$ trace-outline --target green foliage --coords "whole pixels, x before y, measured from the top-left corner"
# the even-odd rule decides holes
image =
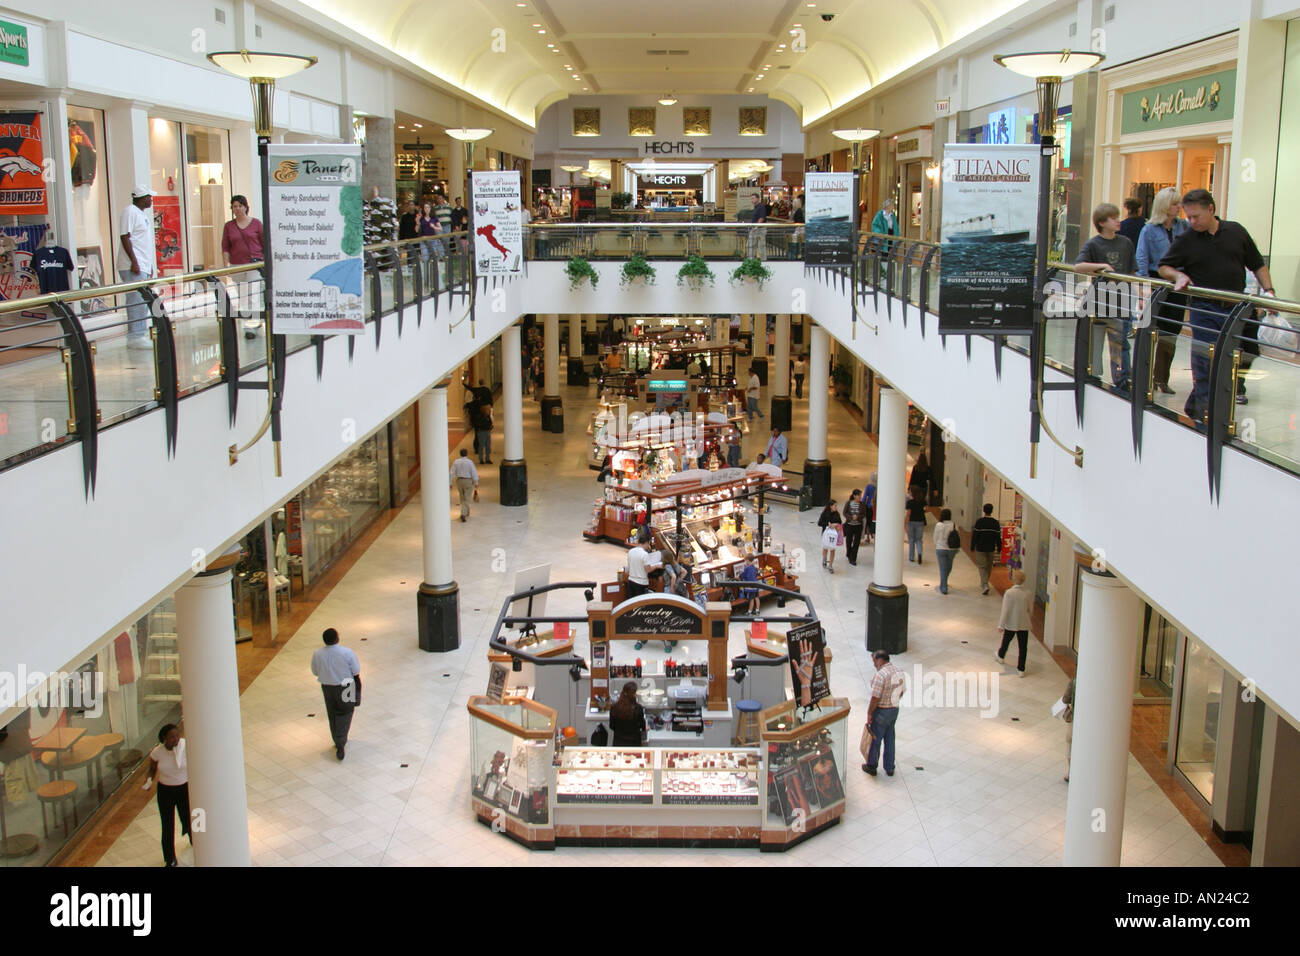
[[[832,367],[830,375],[833,385],[843,390],[848,391],[852,386],[853,376],[851,371],[847,365],[841,364],[836,364]]]
[[[571,290],[576,290],[585,279],[589,279],[593,290],[597,287],[599,275],[585,258],[574,256],[569,259],[565,270],[568,278]]]
[[[756,281],[759,289],[761,290],[764,282],[772,279],[772,272],[757,258],[750,257],[743,260],[740,266],[733,271],[729,281],[733,284],[739,281],[752,280]]]
[[[692,254],[679,270],[677,277],[678,287],[686,283],[692,290],[699,291],[706,280],[710,286],[714,286],[715,276],[705,260],[699,256]]]
[[[611,209],[618,210],[624,209],[631,205],[633,198],[631,192],[615,192],[611,194]]]
[[[644,256],[640,254],[636,254],[622,266],[621,273],[620,285],[626,288],[631,283],[638,278],[643,279],[646,285],[654,285],[656,278],[656,269],[648,263]]]
[[[363,231],[362,212],[363,207],[360,187],[355,185],[341,187],[339,201],[339,209],[344,218],[344,228],[341,240],[341,249],[345,256],[355,256],[360,254],[362,250]]]

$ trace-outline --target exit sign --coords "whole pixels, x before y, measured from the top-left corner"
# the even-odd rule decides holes
[[[935,101],[934,110],[935,116],[941,116],[948,115],[951,111],[951,98],[945,98],[940,100]]]

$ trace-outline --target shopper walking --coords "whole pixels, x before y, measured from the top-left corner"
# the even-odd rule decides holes
[[[1024,586],[1026,577],[1023,571],[1016,570],[1012,572],[1012,585],[1003,596],[999,626],[1002,631],[1002,640],[998,651],[995,656],[999,663],[1005,664],[1005,655],[1013,638],[1018,641],[1019,649],[1017,669],[1019,677],[1024,677],[1026,669],[1032,595]]]
[[[794,362],[793,371],[793,376],[795,384],[796,394],[796,398],[803,399],[803,387],[807,372],[807,363],[804,356],[801,353]]]
[[[336,758],[341,761],[344,757],[354,710],[360,705],[361,686],[359,661],[354,651],[341,645],[337,629],[329,628],[322,633],[323,646],[314,652],[310,662],[311,671],[321,685],[332,740],[335,746]]]
[[[994,507],[991,503],[984,503],[982,517],[977,519],[972,530],[971,543],[973,559],[979,571],[981,592],[984,596],[989,593],[989,578],[995,559],[1001,548],[1001,526],[999,521],[992,516]]]
[[[865,519],[865,508],[861,498],[861,489],[853,489],[845,506],[843,524],[847,559],[850,565],[856,566],[861,540],[863,535]]]
[[[1131,311],[1128,304],[1131,289],[1128,285],[1108,287],[1099,280],[1093,284],[1089,311],[1103,322],[1109,349],[1111,383],[1118,388],[1127,391],[1131,386],[1131,353],[1129,339],[1132,332]],[[1093,223],[1098,233],[1080,249],[1075,265],[1077,271],[1099,276],[1107,271],[1133,276],[1138,270],[1134,244],[1119,232],[1119,210],[1111,203],[1101,203],[1093,210]]]
[[[864,487],[863,495],[864,507],[864,514],[867,543],[873,543],[876,530],[876,500],[878,477],[878,472],[872,472],[867,483]]]
[[[771,214],[771,209],[763,200],[760,193],[751,194],[751,214],[750,221],[756,225],[748,231],[746,258],[765,258],[765,229],[760,224],[765,223]]]
[[[761,419],[765,417],[759,406],[759,398],[761,385],[759,377],[756,371],[751,370],[751,375],[748,381],[746,390],[747,406],[747,416],[749,421],[753,421],[755,414]]]
[[[259,220],[249,215],[248,201],[245,196],[237,194],[231,200],[232,218],[224,224],[221,243],[224,266],[245,265],[263,260],[263,226]],[[254,339],[261,324],[261,318],[244,318],[244,335],[246,339]]]
[[[1160,276],[1174,283],[1174,291],[1180,292],[1189,285],[1238,293],[1245,292],[1245,270],[1253,271],[1263,296],[1274,296],[1270,272],[1249,232],[1239,223],[1217,218],[1213,196],[1205,189],[1194,189],[1184,195],[1182,203],[1190,228],[1172,241],[1168,251],[1158,264]],[[1194,297],[1189,304],[1193,338],[1192,358],[1193,390],[1184,410],[1189,417],[1199,423],[1208,409],[1210,361],[1209,346],[1216,341],[1230,310],[1229,304]],[[1243,382],[1238,390],[1238,402],[1244,404],[1245,395]]]
[[[899,235],[899,226],[897,217],[895,213],[895,204],[893,198],[886,198],[874,216],[871,223],[871,233],[882,235],[895,236]],[[885,251],[889,250],[889,244],[885,245]]]
[[[1136,248],[1140,234],[1147,222],[1141,213],[1143,204],[1141,199],[1134,197],[1128,197],[1123,202],[1126,215],[1119,225],[1118,232],[1132,243]],[[1154,205],[1153,207],[1153,220],[1154,218]]]
[[[1061,716],[1066,725],[1066,754],[1067,768],[1064,781],[1069,782],[1072,747],[1073,702],[1075,691],[1075,679],[1071,678],[1068,682],[1060,701],[1065,704],[1065,709]]]
[[[1188,230],[1187,221],[1181,218],[1181,196],[1175,187],[1167,187],[1157,192],[1152,203],[1151,218],[1142,229],[1136,247],[1137,273],[1142,276],[1159,278],[1158,264],[1168,251],[1172,242]],[[1187,297],[1170,292],[1161,304],[1155,316],[1158,337],[1155,351],[1153,377],[1155,389],[1165,394],[1175,394],[1169,380],[1178,337],[1182,330]]]
[[[923,550],[923,532],[926,525],[926,506],[922,490],[916,486],[911,487],[911,496],[905,506],[906,512],[905,516],[909,561],[915,560],[918,565],[922,564]]]
[[[727,445],[726,452],[726,458],[728,467],[733,468],[737,468],[741,466],[741,444],[739,435],[731,435],[726,438]]]
[[[157,801],[161,822],[161,843],[165,867],[178,866],[174,845],[175,819],[178,814],[181,822],[181,834],[193,841],[190,824],[191,816],[189,800],[186,743],[175,724],[167,723],[158,732],[159,744],[150,751],[150,767],[142,789],[147,790],[157,781]]]
[[[834,573],[833,563],[837,549],[844,541],[843,521],[839,512],[836,508],[836,500],[831,498],[818,518],[818,523],[821,528],[822,564],[830,574]]]
[[[491,391],[486,385],[485,380],[479,378],[477,387],[472,389],[471,396],[472,405],[470,414],[471,424],[475,433],[474,446],[478,454],[479,464],[492,464],[491,453],[491,439],[493,424],[493,400]]]
[[[920,488],[919,497],[923,500],[928,500],[931,481],[931,470],[926,454],[922,452],[919,454],[908,481],[909,488]]]
[[[626,589],[628,599],[649,592],[648,565],[650,554],[648,547],[650,536],[647,529],[643,528],[638,532],[636,543],[628,552],[627,565],[627,585]],[[642,642],[637,642],[639,650]]]
[[[895,731],[901,698],[906,688],[906,680],[902,671],[890,663],[890,654],[878,650],[872,654],[876,672],[871,682],[871,693],[867,721],[872,737],[866,761],[861,768],[871,776],[876,776],[882,747],[884,767],[887,776],[893,776],[895,769]]]
[[[943,508],[933,534],[933,539],[939,570],[939,592],[945,595],[949,593],[949,579],[955,556],[960,549],[960,537],[952,518],[951,509]]]
[[[149,211],[154,193],[147,185],[139,184],[132,191],[131,202],[124,210],[120,219],[120,248],[117,257],[118,274],[122,283],[135,282],[155,277],[156,269],[155,229],[153,216]],[[127,344],[128,349],[152,349],[148,331],[150,308],[139,291],[126,294],[128,327]]]
[[[741,598],[746,601],[746,614],[755,615],[760,614],[760,606],[759,589],[751,587],[741,588]],[[749,582],[755,582],[760,579],[755,558],[753,554],[746,556],[744,565],[738,574],[738,580]]]
[[[470,502],[471,494],[474,501],[478,500],[479,475],[473,461],[469,458],[466,449],[462,448],[459,453],[459,457],[453,462],[450,473],[449,485],[456,488],[459,496],[460,512],[460,522],[466,522],[470,512]]]
[[[635,681],[628,681],[623,685],[618,700],[611,706],[610,713],[611,747],[637,747],[641,745],[647,730],[644,709],[637,701],[636,696],[638,687]]]
[[[788,447],[787,440],[779,428],[774,427],[765,451],[768,461],[780,469],[788,457]]]

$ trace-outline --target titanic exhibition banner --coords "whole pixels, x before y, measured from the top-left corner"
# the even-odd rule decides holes
[[[805,263],[809,265],[849,265],[854,254],[854,225],[856,204],[853,173],[825,173],[811,172],[805,174],[805,190],[804,194],[806,246]]]
[[[941,334],[1024,334],[1032,330],[1037,228],[1039,147],[1035,145],[946,144],[944,148],[942,205],[943,215],[940,281],[939,330]]]

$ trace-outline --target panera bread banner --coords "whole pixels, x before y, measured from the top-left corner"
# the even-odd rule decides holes
[[[1024,334],[1032,330],[1038,203],[1039,155],[1036,145],[946,144],[943,167],[939,323],[940,334]]]
[[[1232,121],[1234,109],[1236,69],[1232,68],[1183,80],[1128,92],[1123,95],[1121,131],[1124,135],[1213,122]]]

